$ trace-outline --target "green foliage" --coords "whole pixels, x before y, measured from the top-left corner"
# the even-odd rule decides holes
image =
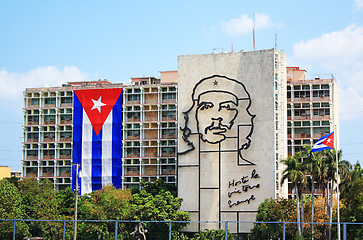
[[[360,223],[363,222],[363,170],[358,162],[352,167],[351,165],[349,173],[346,178],[343,178],[341,186],[341,199],[343,203],[343,207],[341,209],[341,222],[356,222]],[[347,229],[349,239],[363,239],[363,230],[361,225],[349,225]]]
[[[185,212],[179,210],[181,205],[182,199],[174,197],[170,192],[162,190],[158,194],[154,196],[150,193],[146,192],[144,189],[139,192],[141,193],[133,194],[133,198],[131,201],[131,207],[133,215],[134,220],[153,221],[189,221],[189,213]],[[147,239],[166,239],[168,232],[168,223],[146,223],[145,225],[148,230]],[[172,230],[178,230],[182,227],[187,225],[182,223],[172,223]]]
[[[195,234],[194,238],[192,239],[199,240],[224,240],[225,238],[225,231],[221,229],[213,230],[208,230],[206,229],[205,231],[201,231]],[[234,236],[228,232],[227,233],[227,239],[230,240],[234,240]]]
[[[161,191],[168,192],[166,191],[170,192],[175,198],[177,195],[177,188],[175,184],[167,183],[160,179],[159,179],[154,182],[146,182],[142,181],[140,184],[143,190],[144,190],[149,193],[150,193],[154,196],[158,195]],[[139,191],[138,191],[134,193],[139,193]]]
[[[270,198],[272,199],[267,199],[259,205],[257,214],[256,219],[257,222],[277,222],[290,221],[289,216],[293,215],[294,212],[296,216],[296,202],[292,200],[288,199],[279,199],[279,200]],[[281,224],[255,223],[253,229],[252,227],[251,233],[252,239],[269,239],[273,240],[282,239],[283,233]],[[288,232],[287,239],[292,239]]]
[[[11,183],[5,179],[0,181],[0,219],[21,219],[25,217],[25,212],[24,207],[22,204],[22,198],[19,190]],[[2,221],[0,224],[0,239],[12,239],[13,231],[13,221]],[[22,222],[18,222],[16,225],[16,238],[22,239],[28,232],[28,226]]]

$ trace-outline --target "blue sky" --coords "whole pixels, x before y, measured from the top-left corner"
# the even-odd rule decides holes
[[[212,1],[188,1],[93,1],[89,0],[69,1],[24,1],[1,0],[0,5],[0,86],[0,130],[3,135],[0,141],[0,165],[8,165],[14,170],[21,170],[22,104],[22,91],[27,87],[58,86],[68,81],[107,79],[113,82],[130,82],[130,77],[151,76],[159,77],[159,71],[177,70],[177,55],[200,54],[211,53],[215,47],[217,52],[224,51],[231,51],[232,45],[235,50],[253,50],[252,37],[252,21],[254,13],[256,20],[256,49],[266,49],[275,47],[275,37],[277,33],[277,50],[283,50],[287,55],[288,66],[299,66],[308,71],[308,75],[325,74],[333,74],[338,82],[340,90],[340,142],[344,159],[354,163],[358,160],[363,163],[363,83],[363,0],[337,1],[339,0],[273,1]]]

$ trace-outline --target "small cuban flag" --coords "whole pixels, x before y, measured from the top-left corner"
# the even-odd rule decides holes
[[[325,150],[334,149],[334,132],[327,134],[322,137],[316,142],[312,148],[312,149],[308,155],[308,157],[311,153],[312,152],[319,152]]]
[[[101,189],[104,185],[111,184],[117,188],[121,188],[122,136],[122,88],[114,88],[110,89],[96,89],[74,90],[74,109],[73,132],[73,164],[79,166],[78,182],[81,195],[89,193],[93,191]],[[75,190],[76,168],[73,168],[72,175],[72,188]]]

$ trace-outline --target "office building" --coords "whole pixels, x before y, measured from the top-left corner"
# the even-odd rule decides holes
[[[337,83],[333,75],[322,76],[318,75],[311,77],[307,77],[306,71],[297,67],[287,67],[287,120],[288,154],[292,155],[303,150],[303,145],[308,145],[312,146],[321,137],[331,132],[335,131],[335,126],[338,126],[335,137],[338,141],[339,147],[339,131]],[[322,194],[322,189],[317,188],[315,194]],[[292,187],[290,183],[289,190],[289,195],[292,195]],[[303,192],[309,193],[308,188]]]
[[[53,182],[57,191],[71,186],[72,159],[73,109],[73,90],[103,88],[123,88],[123,158],[122,183],[124,188],[137,187],[141,181],[153,181],[161,179],[169,183],[175,183],[176,145],[176,113],[177,71],[170,72],[161,72],[161,79],[152,77],[132,78],[131,84],[114,84],[106,80],[83,82],[71,82],[60,87],[42,88],[27,88],[24,92],[23,149],[22,169],[23,177],[34,177],[38,179],[48,178]]]

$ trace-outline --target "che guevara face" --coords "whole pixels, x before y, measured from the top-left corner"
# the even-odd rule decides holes
[[[196,116],[198,132],[200,135],[202,140],[213,144],[218,143],[224,140],[228,131],[233,127],[234,121],[237,116],[238,112],[237,108],[238,106],[238,100],[236,96],[230,93],[226,92],[217,92],[213,91],[200,94],[198,100],[197,105]]]

